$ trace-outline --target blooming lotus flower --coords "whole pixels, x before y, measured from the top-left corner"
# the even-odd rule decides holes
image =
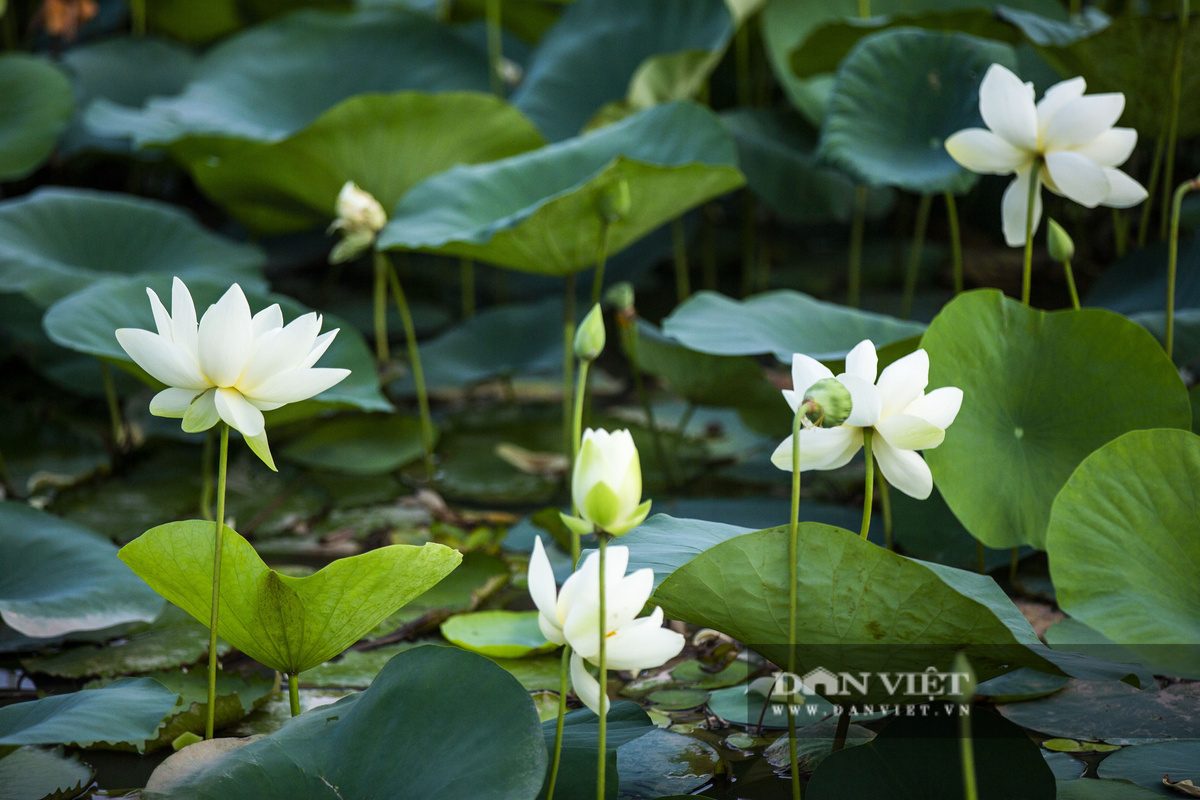
[[[594,527],[616,536],[622,535],[643,522],[648,514],[651,504],[650,500],[640,504],[642,485],[639,454],[628,429],[611,432],[601,429],[588,429],[584,433],[572,480],[572,493],[580,518],[563,515],[564,523],[581,534],[591,533]]]
[[[386,213],[381,205],[371,194],[360,188],[352,181],[347,181],[339,192],[335,205],[337,219],[329,226],[328,233],[341,232],[345,235],[332,250],[329,257],[330,264],[340,263],[356,257],[372,245],[377,234],[387,223]]]
[[[587,670],[584,661],[598,663],[600,636],[599,603],[599,553],[591,553],[558,591],[552,569],[539,537],[536,541],[528,572],[529,592],[539,611],[539,626],[548,640],[557,644],[569,644],[573,650],[570,668],[574,690],[586,706],[599,715],[607,714],[608,702],[597,680]],[[660,666],[680,652],[684,645],[684,636],[662,627],[663,611],[658,607],[647,617],[636,618],[653,592],[653,570],[646,568],[627,575],[628,547],[612,546],[606,549],[605,608],[606,665],[608,669],[636,671]]]
[[[963,393],[956,387],[939,388],[927,394],[929,361],[926,351],[919,349],[887,366],[876,379],[878,358],[872,341],[863,340],[846,357],[846,372],[835,377],[852,395],[852,410],[842,426],[829,428],[807,428],[800,431],[800,471],[836,469],[848,463],[862,446],[864,429],[873,428],[872,451],[885,478],[894,486],[913,498],[924,499],[931,494],[933,483],[929,468],[916,451],[937,447],[960,409]],[[802,354],[794,354],[792,368],[793,390],[783,390],[784,397],[795,413],[808,387],[833,375],[829,369],[816,360]],[[792,440],[790,436],[772,454],[772,461],[779,469],[792,470]]]
[[[961,166],[980,174],[1017,175],[1003,195],[1003,231],[1008,246],[1023,246],[1031,179],[1045,184],[1050,190],[1092,209],[1099,205],[1126,209],[1146,199],[1146,190],[1130,176],[1115,168],[1127,161],[1138,140],[1135,129],[1113,127],[1123,111],[1126,100],[1121,92],[1083,96],[1086,84],[1082,76],[1052,85],[1035,106],[1033,83],[1024,83],[1004,66],[992,64],[980,85],[980,112],[988,129],[972,128],[959,131],[945,141],[946,150]],[[1036,191],[1032,230],[1037,231],[1042,211],[1039,187]]]
[[[285,326],[279,304],[274,304],[252,316],[245,295],[236,283],[197,321],[193,300],[185,284],[178,277],[174,278],[170,315],[152,289],[147,289],[158,332],[129,328],[116,330],[116,338],[133,361],[155,379],[168,386],[151,400],[150,411],[154,416],[182,418],[182,430],[193,433],[209,429],[222,420],[242,434],[256,454],[274,469],[266,438],[263,412],[313,397],[343,380],[351,371],[337,368],[317,368],[313,366],[333,341],[339,329],[320,334],[322,316],[308,312]]]

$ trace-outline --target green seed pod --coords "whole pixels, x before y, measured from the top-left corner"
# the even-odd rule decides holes
[[[625,178],[617,178],[602,189],[598,199],[598,211],[603,220],[611,224],[623,220],[631,211],[631,197],[629,183]]]
[[[968,701],[974,696],[977,685],[976,675],[972,665],[965,652],[959,651],[956,655],[953,670],[954,678],[947,690],[949,694],[964,701]]]
[[[590,362],[595,360],[603,350],[606,342],[606,335],[603,317],[600,304],[595,304],[577,329],[574,341],[574,351],[577,358]]]
[[[635,295],[633,285],[625,280],[610,287],[605,293],[603,298],[606,303],[621,313],[626,314],[634,309],[635,301]]]
[[[1062,226],[1053,219],[1048,219],[1047,241],[1049,253],[1054,260],[1061,263],[1071,261],[1074,255],[1075,246],[1072,239]]]
[[[852,397],[843,384],[834,378],[825,378],[812,385],[806,392],[802,402],[813,406],[805,415],[811,423],[820,427],[831,428],[841,426],[850,415],[852,408]]]

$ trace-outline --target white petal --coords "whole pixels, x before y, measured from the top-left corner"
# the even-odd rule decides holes
[[[1020,172],[1007,188],[1003,196],[1002,207],[1003,230],[1007,244],[1013,248],[1025,245],[1026,215],[1028,206],[1029,182],[1032,168],[1028,168]],[[1035,201],[1033,210],[1032,231],[1037,233],[1042,213],[1042,204],[1039,187],[1034,196]],[[1040,177],[1036,179],[1040,184]]]
[[[201,391],[171,387],[159,392],[152,398],[149,408],[151,415],[169,418],[182,418],[193,400]]]
[[[1064,104],[1049,122],[1042,140],[1043,151],[1048,152],[1077,147],[1089,143],[1111,128],[1119,118],[1124,109],[1125,99],[1122,93],[1104,93],[1075,98]]]
[[[849,461],[862,445],[862,429],[846,426],[833,428],[819,428],[803,429],[800,434],[800,459],[801,471],[833,469],[842,466]],[[780,469],[787,471],[792,470],[792,437],[788,436],[777,448],[771,458],[773,464]]]
[[[872,437],[873,453],[885,478],[890,484],[906,494],[917,499],[927,499],[932,492],[933,482],[931,472],[922,457],[913,451],[892,448],[883,437]]]
[[[1124,163],[1130,156],[1137,143],[1137,131],[1131,128],[1112,128],[1089,142],[1072,149],[1076,152],[1088,157],[1103,167],[1115,167]]]
[[[186,411],[183,417],[182,428],[185,432],[193,433],[211,429],[220,419],[215,403],[215,389],[209,389],[194,400]]]
[[[236,389],[218,388],[216,392],[215,400],[216,408],[222,420],[240,432],[246,437],[252,437],[261,434],[264,429],[264,420],[263,413],[251,404]]]
[[[650,616],[635,620],[622,628],[606,641],[606,663],[609,669],[637,671],[661,666],[681,652],[685,644],[684,637],[678,633],[662,627],[663,615],[661,608],[656,608]]]
[[[882,409],[881,416],[885,418],[899,412],[923,394],[925,388],[928,384],[929,360],[927,352],[921,348],[891,363],[880,376],[877,386],[882,399]]]
[[[557,645],[564,645],[566,641],[561,628],[549,617],[545,613],[539,612],[538,617],[539,628],[545,638],[549,641]]]
[[[315,341],[309,354],[300,365],[302,369],[314,366],[321,357],[326,351],[336,336],[340,329],[333,329],[321,335]]]
[[[338,383],[350,374],[350,370],[330,368],[311,368],[296,370],[271,377],[255,388],[250,394],[256,400],[278,403],[294,403],[320,394]]]
[[[881,393],[871,382],[859,376],[843,373],[837,378],[850,393],[852,401],[851,412],[844,424],[849,427],[868,427],[873,425],[880,419],[882,408]]]
[[[932,391],[916,399],[905,408],[903,414],[919,417],[944,430],[952,424],[960,409],[963,397],[963,391],[956,387],[944,387]]]
[[[793,390],[796,396],[796,404],[789,403],[795,411],[806,390],[818,381],[833,376],[833,372],[820,362],[804,354],[797,353],[792,356],[792,373]]]
[[[197,343],[198,339],[198,326],[194,302],[187,287],[181,279],[174,277],[172,287],[172,308],[171,315],[173,331],[173,341],[179,346],[194,360],[198,361]]]
[[[253,326],[249,305],[239,285],[233,284],[221,299],[207,310],[200,321],[198,333],[198,358],[200,367],[206,377],[219,387],[229,387],[235,384],[245,368],[254,344]]]
[[[609,701],[607,697],[602,695],[598,681],[587,671],[582,659],[578,653],[573,653],[570,662],[571,683],[576,694],[583,703],[598,716],[606,716],[609,706]]]
[[[799,403],[802,397],[792,390],[786,389],[782,390],[783,397],[794,414],[799,407]]]
[[[845,360],[845,374],[856,376],[872,384],[876,382],[878,359],[876,350],[871,340],[863,340],[850,351]]]
[[[1147,191],[1140,183],[1122,171],[1106,166],[1105,172],[1110,184],[1110,192],[1103,202],[1103,205],[1115,208],[1127,208],[1137,205],[1145,200],[1148,196]]]
[[[139,329],[124,328],[115,332],[118,342],[134,362],[154,378],[167,386],[202,391],[211,385],[201,373],[195,362],[179,346],[152,332]]]
[[[248,394],[254,394],[254,389],[273,376],[300,368],[313,347],[320,327],[319,317],[314,313],[309,313],[298,318],[285,327],[272,329],[255,339],[249,359],[236,384],[238,389]]]
[[[283,327],[283,318],[280,306],[276,303],[263,309],[252,317],[253,336],[258,337],[272,330],[278,329]]]
[[[877,441],[880,436],[887,440],[888,444],[897,449],[910,450],[932,449],[941,444],[945,436],[945,431],[926,420],[917,416],[900,413],[881,419],[875,426],[876,436],[873,441]]]
[[[1024,83],[1014,74],[1000,64],[993,64],[989,68],[980,86],[980,111],[986,125],[994,132],[1018,149],[1033,151],[1037,146],[1037,117],[1032,88]]]
[[[528,568],[527,579],[532,600],[542,614],[549,617],[557,622],[556,604],[557,600],[557,586],[552,568],[544,550],[540,536],[535,538],[535,544]]]
[[[1077,77],[1072,79],[1062,81],[1048,88],[1044,94],[1042,100],[1038,102],[1036,108],[1038,123],[1038,134],[1039,140],[1043,137],[1050,122],[1061,108],[1071,101],[1083,96],[1086,86],[1085,78]]]
[[[979,128],[973,128],[960,131],[950,136],[945,143],[946,150],[956,162],[972,172],[983,174],[1010,174],[1027,164],[1032,157],[1031,153],[1017,148],[990,130]]]
[[[1111,187],[1103,168],[1089,158],[1073,151],[1058,151],[1049,153],[1045,157],[1046,167],[1057,191],[1068,198],[1089,208],[1093,208],[1100,204],[1110,193]]]
[[[173,341],[172,323],[170,317],[158,296],[151,288],[147,287],[147,292],[151,305],[156,327],[158,334],[169,341]]]

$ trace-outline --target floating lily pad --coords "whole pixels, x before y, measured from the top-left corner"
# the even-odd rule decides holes
[[[961,129],[980,126],[979,86],[988,67],[995,62],[1016,69],[1016,54],[1008,45],[963,34],[912,29],[896,29],[875,34],[860,41],[840,65],[826,111],[819,151],[821,158],[841,168],[862,184],[894,186],[919,194],[964,193],[976,183],[979,176],[958,164],[944,148],[945,139]],[[898,118],[907,123],[897,128]]]
[[[450,642],[460,647],[486,656],[510,659],[551,652],[559,646],[547,641],[538,624],[538,611],[526,611],[490,610],[457,615],[452,617],[441,625],[441,633]]]
[[[804,294],[789,290],[777,290],[739,301],[710,291],[698,292],[673,311],[663,322],[663,332],[692,350],[719,355],[754,355],[772,353],[781,361],[790,364],[793,353],[803,353],[819,360],[841,359],[862,340],[871,339],[877,348],[922,334],[924,325],[817,300]]]
[[[659,729],[655,729],[621,746],[617,750],[617,768],[620,778],[620,797],[638,800],[661,797],[665,794],[687,794],[708,783],[721,766],[721,758],[712,746],[695,738]]]
[[[1064,676],[1048,674],[1025,667],[981,683],[976,688],[976,694],[989,698],[995,703],[1008,703],[1024,701],[1046,696],[1058,691],[1068,684],[1069,678]]]
[[[0,758],[0,782],[5,800],[68,800],[79,795],[92,781],[94,771],[89,765],[82,762],[77,754],[65,755],[62,748],[49,749],[27,746],[18,749]]]
[[[802,773],[811,773],[826,758],[831,754],[836,732],[837,720],[832,718],[806,728],[801,736],[797,736],[796,743],[798,765]],[[764,750],[763,757],[769,763],[779,768],[790,768],[790,737],[785,735],[779,737]],[[859,725],[853,724],[848,727],[843,747],[847,748],[867,743],[875,737],[874,732]]]
[[[385,415],[346,416],[324,423],[288,444],[281,453],[284,457],[310,467],[361,476],[390,473],[420,458],[423,453],[420,422],[417,418]]]
[[[607,227],[607,250],[611,256],[687,210],[742,185],[734,142],[713,113],[691,102],[677,102],[652,108],[590,133],[531,152],[485,164],[455,167],[421,182],[403,198],[377,241],[379,249],[402,248],[469,257],[526,272],[562,276],[593,266],[597,257],[601,227],[597,205],[603,193],[619,181],[627,183],[631,200],[630,213]]]
[[[0,450],[3,454],[5,470],[10,489],[19,497],[31,496],[51,490],[60,491],[108,471],[112,466],[103,439],[74,420],[56,415],[49,417],[39,409],[13,403],[3,406],[4,425],[0,432]],[[61,349],[48,346],[61,353]]]
[[[24,178],[38,168],[50,155],[70,120],[74,107],[70,84],[63,72],[48,59],[24,54],[11,53],[0,56],[0,105],[5,108],[4,118],[0,123],[0,182]]]
[[[0,581],[0,616],[6,625],[28,636],[47,638],[75,631],[105,629],[122,623],[154,620],[163,608],[162,600],[120,561],[115,547],[89,530],[16,501],[0,502],[0,524],[5,554]]]
[[[1083,762],[1066,753],[1044,751],[1043,756],[1053,772],[1058,782],[1060,793],[1064,784],[1069,781],[1074,781],[1082,777],[1087,765]]]
[[[291,578],[268,568],[247,541],[227,526],[223,533],[222,600],[218,630],[223,638],[251,657],[281,672],[298,673],[329,660],[372,629],[380,620],[439,581],[460,563],[460,553],[432,542],[421,547],[394,545],[338,560],[306,578]],[[165,524],[144,534],[121,550],[121,558],[156,590],[203,622],[210,619],[215,525],[202,520]]]
[[[1049,313],[1027,308],[992,289],[963,293],[942,310],[921,341],[930,358],[929,389],[955,385],[965,392],[963,407],[941,446],[924,454],[947,505],[972,534],[990,548],[1006,548],[1026,544],[1044,550],[1047,530],[1053,499],[1082,460],[1105,443],[1132,429],[1156,427],[1189,429],[1191,414],[1186,391],[1174,366],[1146,330],[1113,313],[1095,309]]]
[[[1153,789],[1160,794],[1170,794],[1163,785],[1164,777],[1169,775],[1173,782],[1190,780],[1200,785],[1200,737],[1188,741],[1172,741],[1140,745],[1126,748],[1105,758],[1098,766],[1097,773],[1102,778],[1127,780],[1144,787]]]
[[[1058,779],[1056,800],[1155,800],[1159,795],[1152,791],[1121,780],[1066,780]],[[1082,763],[1076,762],[1082,769]]]
[[[751,690],[748,684],[713,691],[710,695],[707,709],[728,722],[757,729],[760,725],[765,729],[779,730],[788,728],[787,709],[783,703],[769,701],[763,694]],[[794,723],[797,727],[807,729],[822,724],[831,719],[836,720],[839,714],[833,703],[817,695],[804,695],[802,703],[797,703],[794,715]],[[881,718],[890,712],[881,712],[868,705],[851,714],[851,720],[859,722]]]
[[[665,711],[677,711],[697,708],[703,705],[707,701],[709,693],[702,689],[687,688],[683,689],[663,689],[651,692],[645,698],[652,706]]]
[[[570,712],[565,716],[562,743],[562,755],[555,792],[556,797],[588,797],[596,793],[598,749],[598,716],[586,708]],[[638,704],[630,702],[613,702],[609,709],[606,726],[607,775],[606,788],[606,800],[616,800],[618,793],[618,748],[656,730],[648,715]],[[556,718],[542,723],[542,731],[547,750],[552,752],[555,740]],[[545,800],[545,786],[537,798]]]
[[[1067,618],[1049,627],[1043,635],[1047,644],[1056,649],[1078,652],[1114,661],[1142,663],[1154,675],[1166,675],[1170,670],[1136,654],[1127,647],[1116,643],[1075,619]],[[1178,676],[1194,680],[1200,680],[1200,670],[1196,671],[1185,671]]]
[[[1200,541],[1195,534],[1200,502],[1194,489],[1200,479],[1200,437],[1188,431],[1151,430],[1126,433],[1093,453],[1074,472],[1054,502],[1047,538],[1047,549],[1058,602],[1065,612],[1099,633],[1174,674],[1200,672],[1200,595],[1179,590],[1193,582],[1200,567]]]
[[[1143,739],[1180,738],[1200,738],[1200,722],[1194,713],[1200,698],[1200,686],[1193,684],[1176,684],[1161,690],[1154,688],[1142,690],[1117,682],[1072,681],[1061,691],[1041,699],[1003,705],[997,708],[1009,719],[1028,728],[1055,737],[1123,744]]]
[[[51,187],[0,204],[0,292],[21,292],[43,308],[104,278],[157,273],[169,280],[176,275],[189,283],[196,278],[242,283],[246,290],[265,287],[260,273],[266,255],[255,246],[234,242],[207,231],[187,213],[169,204],[124,195],[88,190]],[[148,319],[151,312],[142,292]]]
[[[717,689],[735,685],[747,679],[751,671],[750,663],[743,659],[735,659],[719,671],[713,672],[707,671],[703,662],[692,660],[686,661],[676,666],[672,671],[672,678],[677,681],[693,688],[704,689]]]
[[[177,704],[178,696],[158,682],[148,678],[126,678],[102,688],[59,695],[0,707],[0,745],[55,744],[76,744],[84,747],[100,742],[114,743],[154,739],[163,721]]]

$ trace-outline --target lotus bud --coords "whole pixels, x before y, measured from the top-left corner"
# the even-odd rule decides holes
[[[629,183],[625,178],[619,178],[609,183],[602,191],[598,199],[598,212],[604,221],[611,224],[623,220],[631,211],[631,197]]]
[[[606,341],[605,326],[600,304],[596,303],[582,321],[576,332],[574,343],[574,351],[577,358],[589,362],[594,361],[604,349]]]
[[[842,383],[834,378],[825,378],[816,382],[805,392],[801,407],[808,421],[819,427],[832,428],[841,426],[849,417],[852,410],[852,399],[850,393]]]
[[[598,529],[614,536],[623,535],[644,521],[650,509],[651,501],[641,502],[642,482],[639,454],[628,430],[609,431],[588,429],[584,434],[572,478],[572,495],[579,514],[579,518],[563,515],[563,521],[574,531],[585,533]]]
[[[959,651],[956,655],[953,670],[953,677],[949,691],[950,695],[966,702],[974,696],[977,685],[976,674],[970,661],[965,652]]]
[[[1075,247],[1072,239],[1062,226],[1055,219],[1048,219],[1047,243],[1050,255],[1057,262],[1068,262],[1073,259]]]
[[[342,232],[344,237],[334,248],[329,257],[330,263],[338,263],[349,260],[359,255],[373,244],[376,235],[387,222],[387,216],[381,204],[369,193],[361,189],[352,181],[347,181],[339,192],[335,205],[337,219],[331,224],[328,233]]]

